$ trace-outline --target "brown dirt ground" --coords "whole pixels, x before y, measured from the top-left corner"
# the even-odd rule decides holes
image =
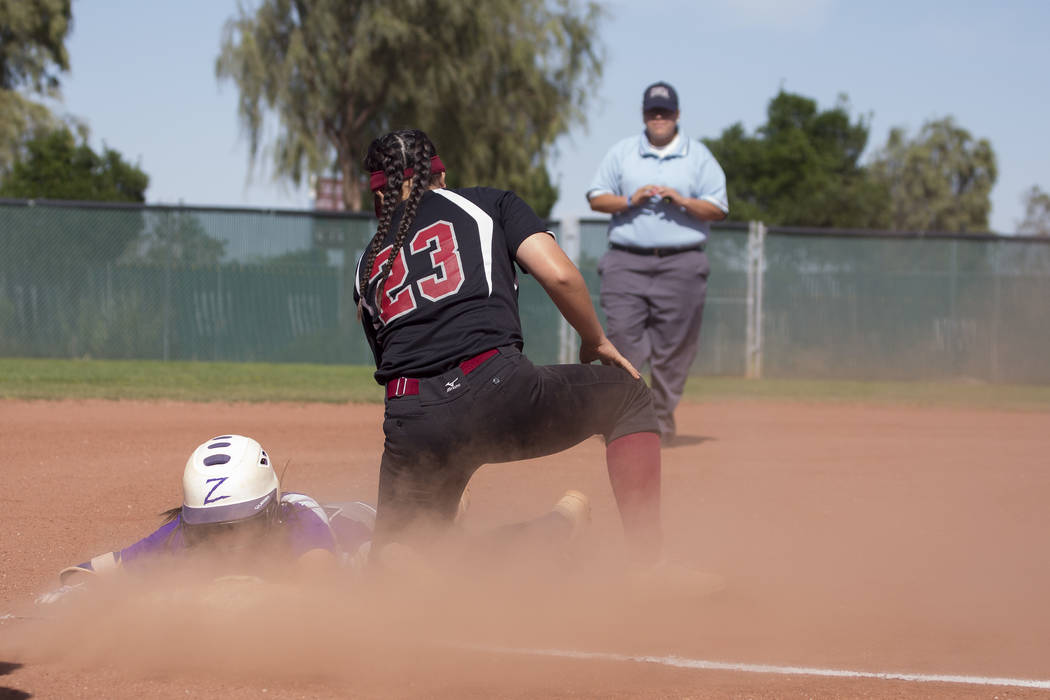
[[[681,444],[664,451],[664,501],[669,555],[676,560],[725,575],[729,589],[709,598],[666,587],[637,591],[619,585],[620,530],[597,438],[548,459],[485,467],[474,477],[467,529],[478,529],[543,513],[566,488],[580,488],[593,498],[593,524],[581,542],[576,565],[555,580],[440,582],[376,596],[355,588],[315,594],[309,604],[271,605],[235,633],[185,631],[185,612],[174,606],[152,615],[121,605],[74,621],[0,621],[0,700],[31,697],[137,698],[540,697],[960,697],[991,698],[1046,697],[1050,692],[1029,689],[863,679],[821,678],[682,669],[639,663],[505,655],[439,646],[433,640],[855,670],[1050,679],[1050,508],[1045,507],[1050,488],[1050,413],[738,401],[680,406]],[[193,447],[214,434],[237,432],[258,438],[281,468],[290,460],[283,486],[325,500],[374,499],[381,444],[381,406],[90,401],[44,402],[0,401],[0,561],[0,612],[31,612],[34,595],[52,587],[59,568],[125,545],[153,530],[159,511],[178,504],[181,467]]]

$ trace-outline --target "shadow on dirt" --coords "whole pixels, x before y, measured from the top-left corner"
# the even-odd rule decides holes
[[[21,690],[0,686],[0,700],[25,700],[33,696],[31,694]],[[22,664],[17,663],[5,662],[0,661],[0,676],[9,674],[21,668]]]
[[[683,435],[679,434],[670,439],[670,444],[664,443],[663,448],[676,448],[697,445],[709,441],[715,440],[715,438],[709,436],[689,435]]]

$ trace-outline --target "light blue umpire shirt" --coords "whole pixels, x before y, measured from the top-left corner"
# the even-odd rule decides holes
[[[588,200],[599,194],[612,194],[628,197],[644,185],[658,185],[672,188],[685,197],[707,200],[728,214],[726,183],[724,171],[706,146],[698,140],[689,139],[679,128],[674,140],[663,149],[657,149],[651,145],[644,131],[640,136],[628,137],[617,143],[607,153],[587,194]],[[709,222],[696,219],[678,206],[663,202],[661,198],[655,197],[649,201],[612,216],[609,229],[609,241],[617,244],[644,247],[681,247],[695,245],[706,241],[710,229]]]

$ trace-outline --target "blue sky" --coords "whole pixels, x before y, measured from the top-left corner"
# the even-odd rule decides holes
[[[583,195],[604,152],[615,141],[641,129],[640,96],[646,84],[665,79],[678,89],[685,132],[696,137],[714,136],[738,120],[750,130],[763,122],[767,103],[780,87],[816,99],[821,108],[832,106],[840,93],[847,94],[854,115],[871,115],[868,153],[883,144],[891,127],[900,125],[914,134],[925,121],[949,115],[976,137],[989,139],[998,155],[999,177],[992,196],[991,228],[1009,233],[1023,215],[1022,195],[1033,184],[1050,191],[1050,40],[1050,2],[1043,0],[967,3],[932,0],[861,2],[846,0],[757,0],[616,2],[605,3],[609,12],[599,32],[606,49],[605,71],[590,106],[588,124],[562,138],[551,170],[562,191],[554,216],[589,214]],[[74,0],[74,29],[68,41],[72,71],[63,78],[61,109],[87,122],[93,147],[105,143],[136,162],[152,177],[147,199],[153,203],[305,208],[312,202],[308,189],[274,182],[263,158],[250,170],[247,145],[236,116],[236,86],[215,81],[214,66],[224,21],[235,13],[237,0],[184,0],[178,3]]]

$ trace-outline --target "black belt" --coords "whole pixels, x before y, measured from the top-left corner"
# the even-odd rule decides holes
[[[610,242],[610,249],[626,252],[633,254],[660,257],[665,257],[685,252],[696,251],[704,251],[705,245],[703,242],[695,245],[680,247],[641,247],[621,244]]]

